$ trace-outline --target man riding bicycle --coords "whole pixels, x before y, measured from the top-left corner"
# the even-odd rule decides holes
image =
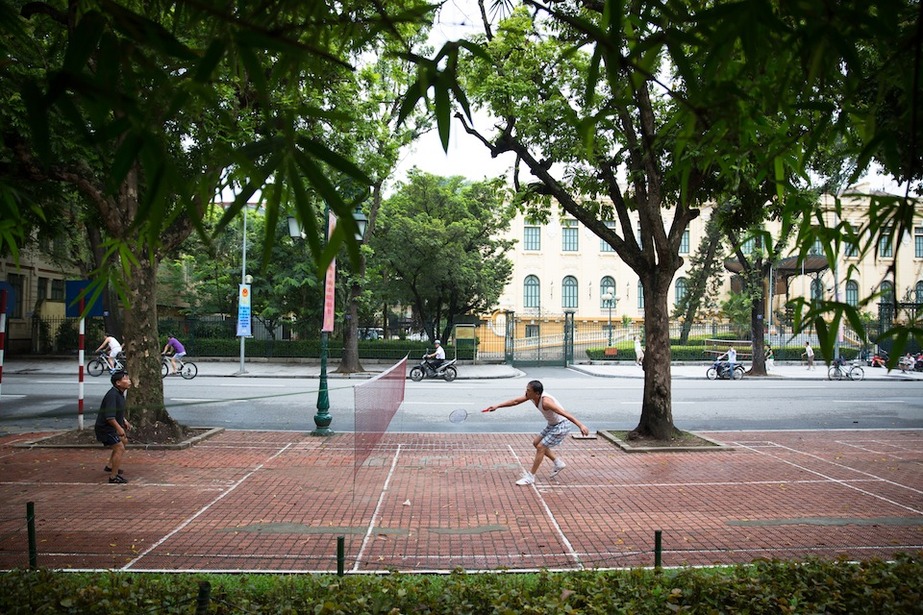
[[[175,374],[178,372],[177,359],[182,359],[186,354],[185,348],[172,334],[168,334],[168,340],[162,352],[164,354],[171,352],[169,356],[172,367],[170,374]]]

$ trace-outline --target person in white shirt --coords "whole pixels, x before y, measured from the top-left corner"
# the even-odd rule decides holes
[[[435,349],[433,353],[425,354],[424,359],[434,359],[427,362],[434,370],[439,368],[446,359],[446,354],[444,349],[441,345],[441,340],[435,340]]]
[[[536,475],[545,457],[554,463],[550,476],[555,477],[566,465],[551,449],[563,442],[570,430],[570,424],[577,426],[584,437],[590,434],[588,428],[572,415],[566,411],[554,397],[543,393],[543,384],[536,379],[528,383],[524,395],[495,405],[488,406],[481,412],[493,412],[499,408],[515,406],[530,400],[542,414],[547,422],[546,428],[532,440],[536,451],[535,457],[530,471],[526,471],[516,484],[521,486],[534,484]]]
[[[727,352],[722,355],[717,359],[720,361],[726,359],[729,365],[728,368],[728,373],[733,376],[733,371],[735,368],[736,361],[736,357],[737,353],[735,348],[730,347]]]
[[[801,355],[806,358],[808,367],[806,368],[809,370],[814,370],[814,352],[809,342],[805,341],[805,352]]]
[[[117,339],[107,333],[106,336],[101,345],[97,348],[96,352],[98,353],[104,348],[108,346],[108,354],[107,359],[110,366],[110,370],[115,370],[115,359],[122,350],[122,346]]]

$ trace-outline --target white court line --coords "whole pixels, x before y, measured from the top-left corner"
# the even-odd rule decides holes
[[[857,443],[837,440],[836,443],[865,452],[880,455],[884,455],[894,459],[901,460],[905,459],[900,454],[867,448],[865,446],[861,446]],[[899,450],[907,451],[907,448],[893,446],[879,441],[872,440],[870,441],[858,441],[867,444],[874,444],[883,447],[890,446]]]
[[[378,500],[376,507],[373,513],[365,536],[358,552],[352,572],[357,572],[363,556],[372,534],[391,481],[396,469],[399,456],[401,452],[401,445],[398,445],[392,460],[392,464]]]
[[[530,486],[537,496],[549,519],[566,548],[570,557],[579,569],[584,569],[584,565],[581,561],[580,557],[558,523],[554,515],[535,483]],[[510,453],[525,471],[525,468],[512,446],[509,446]]]
[[[762,451],[745,446],[741,446],[752,452],[770,457],[781,462],[795,467],[809,473],[823,477],[834,483],[896,506],[923,516],[923,510],[919,510],[874,493],[861,489],[850,484],[851,481],[845,481],[828,476],[820,472]],[[827,460],[815,455],[780,445],[779,448],[798,454],[805,455],[820,461],[876,479],[882,482],[918,493],[923,493],[916,489],[840,464]]]
[[[158,547],[177,533],[186,527],[197,518],[206,512],[219,501],[232,492],[245,481],[265,466],[269,462],[275,459],[291,447],[293,443],[289,443],[268,458],[257,466],[203,507],[197,512],[188,518],[167,534],[153,544],[124,566],[123,565],[122,570],[128,570],[148,554]]]
[[[2,394],[1,396],[0,394],[0,399],[4,399],[21,398],[27,397],[27,395],[23,394]]]

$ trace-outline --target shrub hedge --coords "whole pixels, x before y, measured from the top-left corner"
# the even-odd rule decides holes
[[[319,358],[321,345],[319,340],[247,340],[245,352],[249,357],[283,358]],[[396,361],[408,354],[412,359],[421,357],[425,352],[432,352],[433,347],[424,341],[415,341],[365,340],[358,343],[360,359]],[[235,339],[198,338],[187,349],[191,357],[229,357],[240,356],[240,341]],[[328,358],[333,359],[341,359],[344,348],[338,343],[328,343]],[[473,360],[473,348],[469,347],[458,348],[458,359]],[[455,358],[455,348],[452,346],[444,346],[448,358]]]
[[[706,569],[594,571],[524,574],[467,574],[461,571],[446,576],[393,574],[383,575],[230,575],[99,573],[71,573],[46,571],[13,571],[0,575],[0,612],[12,615],[42,613],[120,614],[125,613],[193,613],[201,582],[210,583],[210,601],[195,613],[373,613],[392,614],[407,613],[460,615],[494,613],[552,614],[557,613],[752,613],[905,614],[921,613],[923,554],[898,556],[894,562],[809,561],[805,562],[758,561],[753,564]]]

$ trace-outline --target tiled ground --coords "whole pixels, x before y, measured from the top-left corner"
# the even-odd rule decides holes
[[[14,449],[25,436],[10,436],[0,441],[0,570],[27,566],[26,502],[35,502],[39,566],[84,569],[243,571],[336,571],[337,537],[344,537],[346,571],[488,569],[574,569],[653,565],[655,531],[661,530],[663,565],[749,562],[755,558],[890,558],[897,552],[923,550],[923,431],[732,432],[704,434],[737,448],[731,452],[626,454],[604,440],[569,440],[559,452],[569,465],[556,480],[547,478],[548,463],[534,488],[512,484],[532,458],[531,435],[478,435],[412,434],[387,435],[359,468],[355,468],[353,438],[348,433],[321,440],[297,433],[229,431],[185,451],[129,451],[125,471],[131,482],[124,486],[106,485],[104,449]]]

